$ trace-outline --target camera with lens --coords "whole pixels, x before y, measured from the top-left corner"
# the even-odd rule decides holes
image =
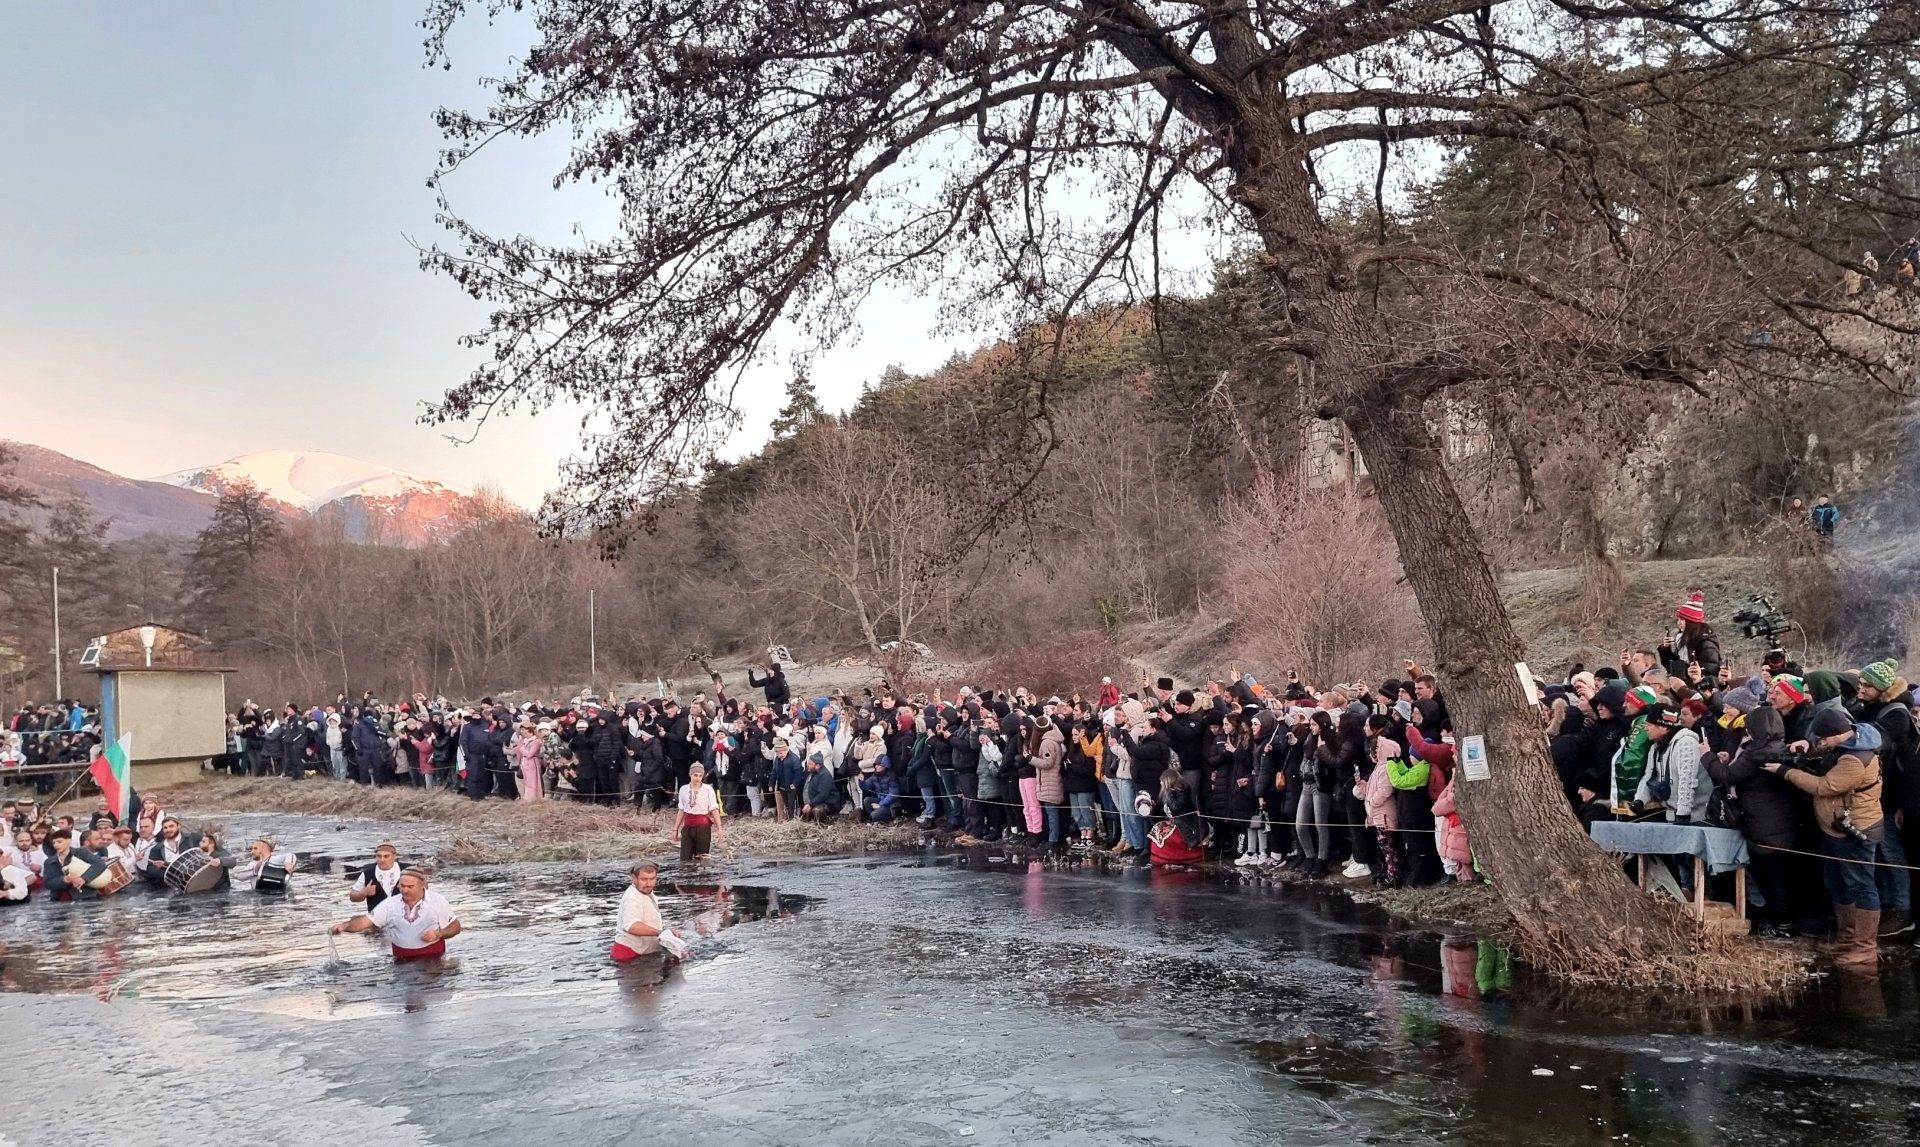
[[[1789,613],[1778,608],[1767,594],[1757,593],[1749,596],[1747,606],[1732,615],[1732,620],[1741,627],[1745,637],[1751,640],[1764,640],[1770,643],[1788,631],[1792,625]]]
[[[1805,752],[1796,752],[1782,745],[1753,751],[1751,759],[1760,764],[1777,763],[1784,768],[1792,768],[1817,776],[1825,775],[1834,764],[1833,755],[1821,750],[1816,746]]]

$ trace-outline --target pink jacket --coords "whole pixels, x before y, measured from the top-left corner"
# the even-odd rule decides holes
[[[1441,827],[1439,851],[1444,858],[1453,860],[1457,863],[1471,865],[1473,857],[1466,830],[1456,810],[1453,782],[1449,782],[1433,806],[1434,815]]]
[[[1371,827],[1392,830],[1398,828],[1396,799],[1385,762],[1393,757],[1396,744],[1387,737],[1378,737],[1375,743],[1374,764],[1362,790],[1354,794],[1364,800],[1366,808],[1365,823]]]

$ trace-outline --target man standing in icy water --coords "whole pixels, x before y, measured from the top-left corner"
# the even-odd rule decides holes
[[[674,931],[665,927],[654,893],[657,882],[658,866],[651,862],[636,863],[630,871],[631,885],[623,893],[618,910],[616,935],[612,945],[611,956],[617,963],[627,963],[642,956],[664,951],[675,960],[685,955],[688,946]]]
[[[386,897],[370,912],[332,925],[332,933],[361,932],[377,927],[383,931],[396,960],[417,959],[444,955],[446,940],[460,934],[462,927],[451,905],[437,893],[428,890],[428,875],[422,868],[409,868],[398,880],[398,897]]]

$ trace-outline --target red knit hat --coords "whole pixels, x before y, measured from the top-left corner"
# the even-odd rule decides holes
[[[1699,591],[1695,591],[1690,594],[1689,599],[1675,610],[1675,616],[1683,622],[1696,623],[1704,623],[1706,619],[1704,611],[1704,594]]]
[[[1805,703],[1811,699],[1806,683],[1803,678],[1788,674],[1774,676],[1771,683],[1780,689],[1794,705]]]

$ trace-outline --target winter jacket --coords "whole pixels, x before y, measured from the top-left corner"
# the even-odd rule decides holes
[[[1625,741],[1630,730],[1630,722],[1618,713],[1602,720],[1596,716],[1583,723],[1576,753],[1577,762],[1572,777],[1574,789],[1584,788],[1603,801],[1609,793],[1614,758]]]
[[[1171,748],[1163,731],[1156,731],[1143,738],[1136,740],[1127,735],[1125,744],[1131,763],[1132,780],[1137,789],[1147,791],[1157,799],[1163,774],[1172,766],[1174,759]]]
[[[798,755],[790,751],[774,759],[770,773],[771,782],[775,787],[783,789],[799,788],[804,782],[805,776],[804,765]]]
[[[1903,811],[1910,822],[1920,815],[1920,775],[1915,774],[1920,762],[1920,731],[1906,702],[1908,689],[1904,679],[1897,677],[1887,695],[1899,699],[1859,703],[1856,713],[1856,721],[1869,721],[1878,728],[1883,742],[1878,752],[1882,768],[1883,810],[1889,815],[1896,811]]]
[[[1702,635],[1692,648],[1679,648],[1669,645],[1662,645],[1659,652],[1666,673],[1671,677],[1677,677],[1695,684],[1715,679],[1722,664],[1722,656],[1717,638],[1710,633]],[[1697,678],[1689,673],[1689,661],[1698,663],[1701,672]]]
[[[71,900],[78,890],[66,886],[63,863],[53,851],[51,841],[42,854],[41,879],[52,900]],[[97,879],[107,872],[107,862],[93,851],[72,844],[69,849],[67,864],[77,860],[86,866],[81,876],[83,884]]]
[[[363,769],[371,768],[384,759],[384,743],[375,716],[369,712],[362,715],[354,724],[351,736],[355,759]]]
[[[750,726],[748,735],[743,736],[742,755],[742,784],[762,789],[772,783],[772,755],[771,742],[756,732],[757,726]],[[752,745],[746,743],[750,739]]]
[[[1647,760],[1652,748],[1652,741],[1646,730],[1646,718],[1643,714],[1632,719],[1626,741],[1613,763],[1614,794],[1620,800],[1630,799],[1639,790],[1647,768]]]
[[[803,804],[818,809],[829,809],[836,810],[840,807],[842,791],[829,768],[807,769],[803,790]]]
[[[898,786],[890,770],[869,773],[861,782],[860,787],[864,796],[874,801],[876,808],[891,810],[897,803],[899,796]]]
[[[1392,781],[1392,766],[1396,758],[1376,766],[1365,782],[1364,799],[1366,807],[1365,823],[1371,827],[1392,830],[1399,826],[1395,787]]]
[[[1767,761],[1780,759],[1785,750],[1782,718],[1773,708],[1761,705],[1746,715],[1747,743],[1725,764],[1716,755],[1704,759],[1708,774],[1716,784],[1732,787],[1743,815],[1743,834],[1751,844],[1784,848],[1797,847],[1808,815],[1807,802],[1784,778],[1761,767]]]
[[[790,690],[782,669],[775,664],[765,678],[758,678],[750,668],[747,675],[749,687],[763,689],[768,707],[779,710],[790,700]]]
[[[1669,822],[1690,820],[1696,807],[1704,808],[1706,794],[1697,790],[1702,749],[1698,734],[1693,729],[1679,728],[1672,731],[1663,743],[1654,745],[1649,755],[1648,768],[1632,798],[1644,804],[1656,799],[1652,789],[1657,780],[1666,780],[1670,792],[1664,799],[1665,817]]]
[[[663,737],[665,755],[673,767],[676,777],[685,776],[691,764],[699,755],[699,742],[693,738],[693,728],[691,719],[685,712],[666,721]]]
[[[661,739],[649,731],[633,739],[632,751],[635,763],[635,780],[639,788],[665,790],[673,787],[674,776]]]
[[[1063,770],[1063,787],[1067,793],[1098,793],[1100,786],[1099,774],[1100,766],[1099,756],[1105,753],[1100,736],[1096,734],[1091,740],[1076,737],[1066,751]]]
[[[1205,754],[1210,738],[1205,716],[1197,709],[1184,714],[1174,713],[1169,717],[1164,731],[1182,772],[1199,772],[1205,768]]]
[[[1003,796],[1005,768],[1002,749],[997,742],[990,740],[985,744],[979,746],[977,769],[977,798],[982,801],[1000,800]]]
[[[939,784],[938,772],[934,762],[933,737],[929,734],[921,734],[916,739],[910,752],[906,774],[907,784],[914,790],[937,789]]]
[[[1065,804],[1067,799],[1062,772],[1064,756],[1064,739],[1058,727],[1050,723],[1041,732],[1038,748],[1033,755],[1033,765],[1038,782],[1038,799],[1044,803]]]
[[[971,721],[961,720],[954,728],[949,744],[953,770],[960,773],[976,772],[979,764],[979,725]]]
[[[874,770],[875,761],[885,753],[885,740],[875,740],[869,737],[859,741],[854,745],[853,754],[858,770],[862,775],[870,775]]]
[[[1439,851],[1442,857],[1456,862],[1464,866],[1471,866],[1473,858],[1466,829],[1458,814],[1454,796],[1454,785],[1450,782],[1433,804],[1433,815],[1442,826]]]
[[[1828,837],[1844,838],[1848,835],[1838,824],[1843,812],[1849,814],[1853,828],[1865,834],[1883,823],[1879,758],[1869,749],[1855,744],[1861,740],[1858,732],[1849,744],[1828,751],[1828,771],[1818,775],[1790,766],[1782,768],[1778,775],[1795,787],[1813,797],[1815,825]]]
[[[1259,751],[1252,743],[1237,747],[1219,771],[1214,784],[1226,794],[1223,804],[1225,817],[1230,821],[1241,822],[1249,820],[1258,811],[1260,795],[1257,776]]]
[[[912,722],[902,724],[896,719],[885,736],[887,755],[896,775],[896,783],[905,780],[905,770],[910,766],[914,749],[918,736],[918,730]]]
[[[1194,795],[1183,782],[1163,792],[1164,814],[1175,825],[1185,843],[1190,847],[1200,847],[1207,839],[1207,829],[1200,816]]]

